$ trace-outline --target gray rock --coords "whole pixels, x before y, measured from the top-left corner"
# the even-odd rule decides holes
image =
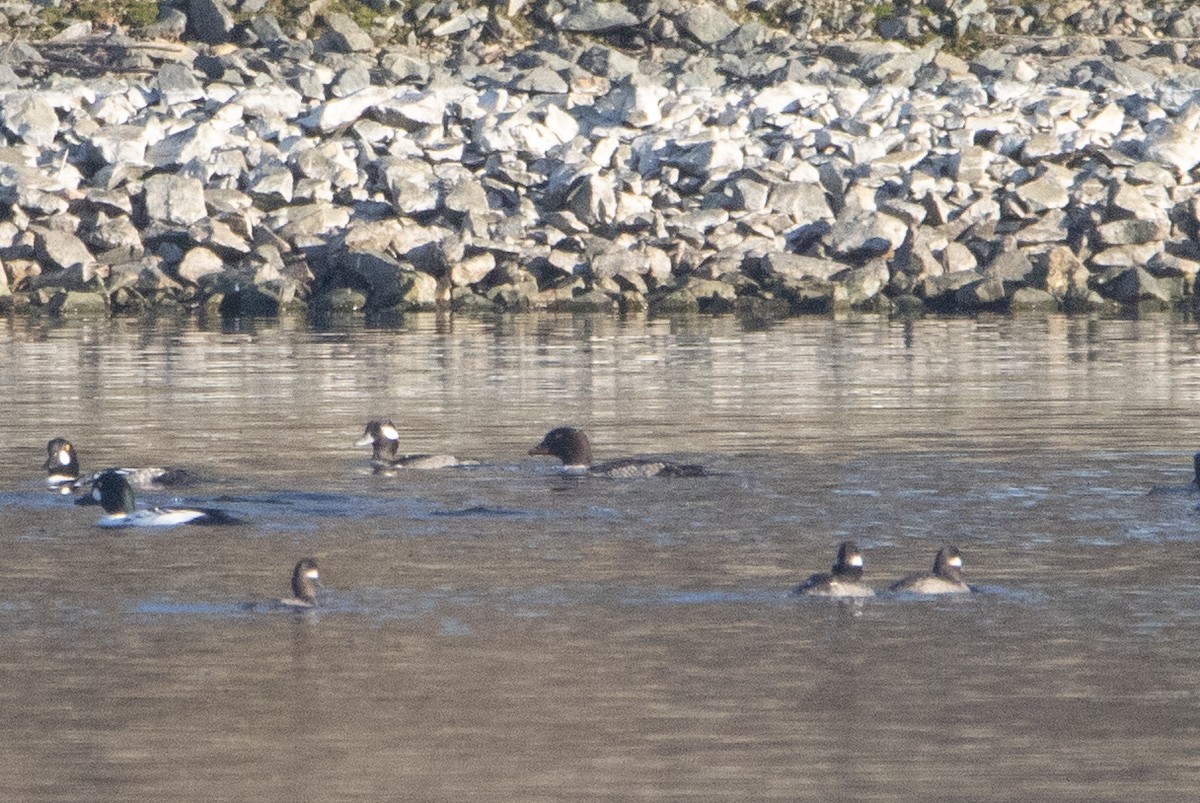
[[[1028,284],[1033,280],[1034,268],[1028,256],[1023,251],[1004,249],[986,266],[984,273],[985,277],[1011,283]]]
[[[225,268],[224,260],[210,249],[202,247],[196,247],[188,250],[176,269],[176,274],[179,278],[192,284],[200,284],[205,277],[221,274]]]
[[[648,311],[653,315],[667,316],[697,314],[700,310],[700,302],[692,292],[682,289],[670,289],[651,296],[648,300]]]
[[[623,5],[615,2],[592,2],[586,0],[556,16],[553,22],[560,30],[585,33],[604,33],[640,25],[641,20]]]
[[[210,44],[216,44],[229,41],[234,24],[232,13],[222,0],[188,0],[186,37]]]
[[[849,306],[846,288],[839,283],[812,278],[806,278],[797,280],[788,280],[775,288],[777,293],[788,305],[790,312],[797,315],[810,314],[829,314],[835,311]]]
[[[21,91],[12,93],[2,99],[2,116],[4,127],[24,143],[40,148],[51,148],[59,131],[59,121],[54,108],[46,98],[40,94]]]
[[[1003,308],[1007,304],[1008,298],[1003,280],[994,278],[986,278],[973,281],[959,288],[954,295],[956,309],[963,311],[971,311],[995,309]]]
[[[737,143],[724,139],[706,139],[700,142],[689,144],[677,144],[675,151],[668,156],[668,161],[688,175],[707,180],[718,181],[743,168],[745,164],[745,152]]]
[[[325,51],[340,53],[366,52],[374,49],[374,43],[370,36],[366,33],[347,15],[339,12],[322,12],[326,30],[319,40],[318,47]]]
[[[1044,311],[1049,312],[1056,311],[1059,307],[1058,300],[1050,293],[1044,290],[1027,287],[1023,287],[1016,290],[1009,301],[1009,309],[1015,311]]]
[[[715,5],[699,4],[685,7],[675,19],[676,24],[682,32],[702,45],[713,45],[730,36],[739,27],[732,19]]]
[[[266,201],[271,207],[289,203],[293,200],[294,194],[295,179],[291,170],[285,165],[276,163],[263,165],[256,169],[245,178],[245,188],[247,192],[261,202]]]
[[[1042,213],[1048,210],[1065,208],[1071,199],[1065,177],[1055,170],[1048,170],[1038,177],[1018,187],[1015,193],[1027,210],[1033,213]]]
[[[103,293],[76,291],[62,291],[51,296],[46,305],[52,315],[103,315],[108,313],[109,307],[107,298]]]
[[[159,70],[155,82],[161,101],[168,105],[192,102],[205,96],[203,88],[189,67],[181,63],[175,62],[165,63]]]
[[[889,283],[890,275],[886,262],[881,259],[874,259],[862,267],[852,268],[834,274],[831,279],[845,288],[847,303],[853,306],[860,306],[877,297]]]
[[[758,273],[761,279],[766,280],[776,277],[791,280],[813,279],[826,280],[851,266],[837,261],[783,252],[767,253],[762,257]]]
[[[538,66],[517,76],[513,83],[513,87],[520,92],[540,94],[566,94],[571,87],[562,76],[554,70],[544,66]]]
[[[434,175],[432,167],[426,162],[415,159],[383,159],[377,166],[394,208],[401,214],[410,215],[437,210],[439,203],[439,187]]]
[[[87,246],[75,235],[67,232],[50,230],[42,230],[37,232],[36,243],[36,252],[39,263],[45,268],[56,270],[79,269],[91,269],[95,261]]]
[[[350,125],[356,121],[369,109],[391,98],[393,93],[384,87],[372,86],[344,98],[336,98],[320,105],[306,118],[300,122],[306,127],[315,129],[321,133],[328,134]]]
[[[1173,168],[1181,175],[1188,173],[1200,163],[1200,140],[1193,129],[1181,124],[1169,123],[1163,121],[1148,134],[1145,144],[1145,157],[1152,161]]]
[[[968,146],[961,149],[953,158],[951,167],[955,180],[968,184],[976,184],[981,181],[993,155],[984,148],[976,146]]]
[[[496,268],[496,261],[494,255],[486,252],[455,261],[450,267],[449,274],[452,286],[463,287],[476,284],[483,281]]]
[[[625,287],[640,287],[644,290],[646,286],[643,277],[650,277],[656,282],[661,283],[667,281],[671,275],[671,264],[668,255],[658,248],[640,248],[635,250],[621,249],[595,255],[590,259],[590,272],[594,279],[616,279]]]
[[[169,174],[157,174],[144,181],[144,202],[148,216],[153,220],[171,224],[189,225],[199,220],[207,215],[203,185],[198,179]]]
[[[160,9],[156,21],[142,28],[141,32],[146,38],[174,40],[183,36],[187,26],[187,16],[180,8],[169,7]]]
[[[253,14],[248,23],[250,29],[260,43],[268,45],[277,44],[287,41],[287,37],[275,16],[269,13],[264,14],[249,10],[243,4],[240,10],[244,13],[249,13]]]
[[[575,293],[569,298],[560,300],[548,306],[549,310],[555,312],[584,313],[607,313],[614,312],[617,307],[616,299],[600,291],[593,289]]]
[[[1156,242],[1144,243],[1146,244],[1125,245],[1115,246],[1101,250],[1091,255],[1089,262],[1093,267],[1102,268],[1128,268],[1145,266],[1158,254],[1162,247],[1162,243]]]
[[[110,219],[101,214],[101,218],[86,236],[88,244],[99,251],[106,251],[116,249],[124,249],[133,257],[140,257],[143,249],[140,232],[127,215],[120,215]]]
[[[617,202],[614,184],[612,176],[607,174],[591,173],[575,183],[567,196],[565,203],[566,209],[571,212],[583,223],[590,228],[610,225],[616,220]]]
[[[1068,248],[1063,245],[1050,249],[1046,256],[1046,263],[1044,288],[1058,299],[1063,299],[1069,296],[1078,296],[1087,291],[1089,272],[1081,260]]]
[[[347,97],[370,86],[371,82],[370,72],[367,66],[363,64],[354,64],[339,72],[330,88],[330,93],[335,97]]]
[[[329,233],[344,228],[350,221],[350,214],[347,208],[320,201],[316,201],[311,203],[284,207],[276,231],[280,237],[298,247],[303,247],[320,244]]]
[[[1101,243],[1108,246],[1133,245],[1140,245],[1163,239],[1167,233],[1167,229],[1162,223],[1151,220],[1118,220],[1098,226],[1096,231]]]
[[[1169,283],[1164,280],[1157,279],[1144,269],[1135,267],[1124,271],[1103,287],[1107,295],[1114,300],[1126,304],[1135,304],[1148,301],[1169,305],[1181,294],[1182,284],[1179,285],[1179,292],[1173,294]]]
[[[92,133],[88,140],[106,164],[144,164],[147,146],[151,137],[145,126],[131,125],[115,125],[103,127]]]
[[[830,253],[852,259],[861,259],[888,254],[904,242],[908,234],[908,226],[901,220],[890,215],[869,210],[848,208],[839,215],[832,228],[822,239]]]
[[[832,222],[835,217],[830,207],[825,190],[820,184],[790,181],[772,184],[768,205],[771,210],[788,215],[797,223],[809,223],[820,220]]]
[[[1121,183],[1117,187],[1113,194],[1107,211],[1110,216],[1117,218],[1133,218],[1141,220],[1165,220],[1166,215],[1163,210],[1154,204],[1151,199],[1151,193],[1146,188],[1129,184]]]

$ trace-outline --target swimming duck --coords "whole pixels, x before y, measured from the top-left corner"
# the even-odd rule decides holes
[[[304,609],[317,607],[316,588],[321,585],[318,564],[316,558],[308,557],[298,561],[294,568],[291,581],[292,597],[273,600],[273,607],[280,609]]]
[[[219,525],[241,524],[245,523],[223,511],[206,508],[193,509],[161,508],[139,509],[135,507],[134,491],[127,477],[119,471],[111,470],[100,473],[93,484],[92,495],[104,509],[105,515],[97,522],[100,527],[150,527],[171,526],[180,524]]]
[[[81,478],[77,450],[69,440],[56,437],[47,442],[47,458],[42,467],[47,471],[46,484],[62,488],[63,493],[90,487],[101,474],[107,471],[116,471],[124,474],[134,487],[141,489],[187,485],[196,482],[199,478],[194,474],[184,469],[167,467],[123,468],[110,467]],[[80,504],[89,504],[87,500]]]
[[[1200,487],[1200,451],[1193,454],[1193,478],[1187,485],[1181,486],[1156,486],[1152,487],[1149,493],[1153,495],[1161,495],[1195,493]]]
[[[874,590],[862,582],[864,562],[862,553],[854,541],[844,541],[839,545],[836,560],[829,573],[816,573],[794,589],[793,593],[799,595],[835,597],[867,597],[874,596]]]
[[[400,436],[392,421],[388,420],[372,420],[367,423],[362,436],[355,444],[355,446],[373,446],[372,465],[378,471],[398,468],[419,469],[435,469],[472,464],[465,461],[459,461],[454,455],[440,454],[421,454],[397,455]]]
[[[659,476],[678,477],[694,477],[707,475],[705,469],[699,465],[678,464],[653,458],[623,458],[592,465],[592,454],[589,440],[583,431],[572,427],[559,427],[548,432],[539,444],[529,450],[529,455],[548,455],[557,457],[563,462],[564,471],[617,478],[633,478]]]
[[[914,574],[897,582],[890,587],[890,591],[928,594],[968,593],[972,590],[964,578],[962,555],[955,546],[944,546],[937,552],[931,572]]]

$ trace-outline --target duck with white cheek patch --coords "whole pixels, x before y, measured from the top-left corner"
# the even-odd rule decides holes
[[[46,484],[59,488],[63,494],[84,489],[90,490],[101,474],[113,470],[124,475],[133,487],[140,489],[168,488],[194,484],[201,480],[197,475],[184,469],[168,467],[119,468],[111,467],[82,477],[77,448],[66,438],[53,438],[47,444],[47,458],[42,467],[47,471]],[[80,504],[90,504],[90,494],[81,497]]]
[[[859,598],[875,596],[874,590],[863,582],[864,558],[856,543],[852,541],[844,541],[839,546],[836,559],[829,573],[815,573],[793,590],[793,594],[809,596]]]
[[[963,558],[955,546],[946,546],[938,550],[935,558],[932,571],[911,575],[893,584],[890,591],[934,595],[939,594],[970,593],[973,589],[965,582]]]
[[[394,469],[435,469],[478,464],[474,461],[461,461],[453,455],[445,454],[416,454],[398,455],[400,434],[390,419],[386,420],[372,420],[367,423],[362,437],[354,444],[358,446],[372,446],[373,451],[371,464],[376,471],[388,471]]]
[[[278,599],[273,601],[273,607],[277,609],[290,610],[298,610],[309,609],[317,607],[316,588],[321,586],[319,569],[317,559],[309,557],[299,560],[294,568],[291,581],[292,597]]]

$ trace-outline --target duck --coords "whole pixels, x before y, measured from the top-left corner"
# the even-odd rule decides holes
[[[436,469],[473,464],[473,461],[460,461],[455,456],[446,454],[420,454],[398,455],[400,435],[391,420],[371,420],[366,425],[362,436],[354,446],[372,446],[373,451],[371,464],[376,471],[385,471],[398,468],[415,469]]]
[[[972,589],[964,580],[963,561],[960,551],[954,546],[950,545],[940,548],[936,554],[931,572],[913,574],[898,581],[890,587],[890,591],[923,594],[971,593]]]
[[[1195,493],[1200,487],[1200,451],[1193,454],[1193,478],[1187,485],[1179,486],[1153,486],[1149,492],[1152,495],[1161,495]]]
[[[317,607],[316,588],[321,586],[318,563],[315,557],[307,557],[299,560],[295,565],[291,581],[292,596],[274,600],[271,606],[277,609],[300,610],[313,608]]]
[[[171,467],[119,468],[110,467],[82,477],[77,450],[67,438],[55,437],[47,442],[47,458],[42,467],[47,471],[46,484],[61,489],[63,493],[89,488],[103,472],[114,471],[122,473],[134,487],[144,490],[154,488],[188,485],[198,481],[198,476],[184,469]],[[89,504],[90,494],[83,497],[82,504]]]
[[[183,524],[208,525],[224,525],[243,524],[243,521],[223,511],[207,508],[190,509],[162,508],[136,509],[133,489],[127,476],[116,470],[108,470],[100,474],[94,482],[91,494],[102,507],[105,513],[98,522],[98,526],[107,528],[124,527],[159,527]]]
[[[854,541],[844,541],[839,544],[836,559],[829,573],[815,573],[791,592],[796,595],[834,597],[853,597],[857,598],[874,596],[874,590],[862,582],[864,562],[862,553]]]
[[[708,475],[703,466],[691,464],[679,464],[652,458],[621,458],[593,465],[590,441],[582,430],[572,427],[559,427],[549,431],[539,443],[528,451],[528,455],[549,455],[560,459],[566,472],[622,479],[648,477],[697,477]]]

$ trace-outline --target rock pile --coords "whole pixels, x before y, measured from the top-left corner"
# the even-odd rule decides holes
[[[51,41],[11,41],[0,53],[0,304],[123,310],[159,305],[203,306],[231,316],[271,314],[286,306],[378,312],[428,308],[590,311],[820,313],[844,307],[959,312],[1027,307],[1078,310],[1123,305],[1169,307],[1194,297],[1200,264],[1200,46],[1178,39],[1200,30],[1200,7],[1050,3],[1042,16],[1017,6],[961,0],[866,7],[845,2],[823,19],[801,0],[754,0],[760,17],[734,17],[722,6],[667,0],[645,4],[549,0],[530,17],[534,38],[515,48],[513,23],[496,8],[427,4],[403,19],[409,40],[380,44],[345,14],[302,15],[292,33],[267,13],[239,25],[219,0],[193,0],[187,14],[170,9],[139,38],[73,26]],[[964,60],[940,39],[998,30],[1073,35],[1050,39],[1008,36]],[[888,39],[804,37],[805,32],[867,31]]]

